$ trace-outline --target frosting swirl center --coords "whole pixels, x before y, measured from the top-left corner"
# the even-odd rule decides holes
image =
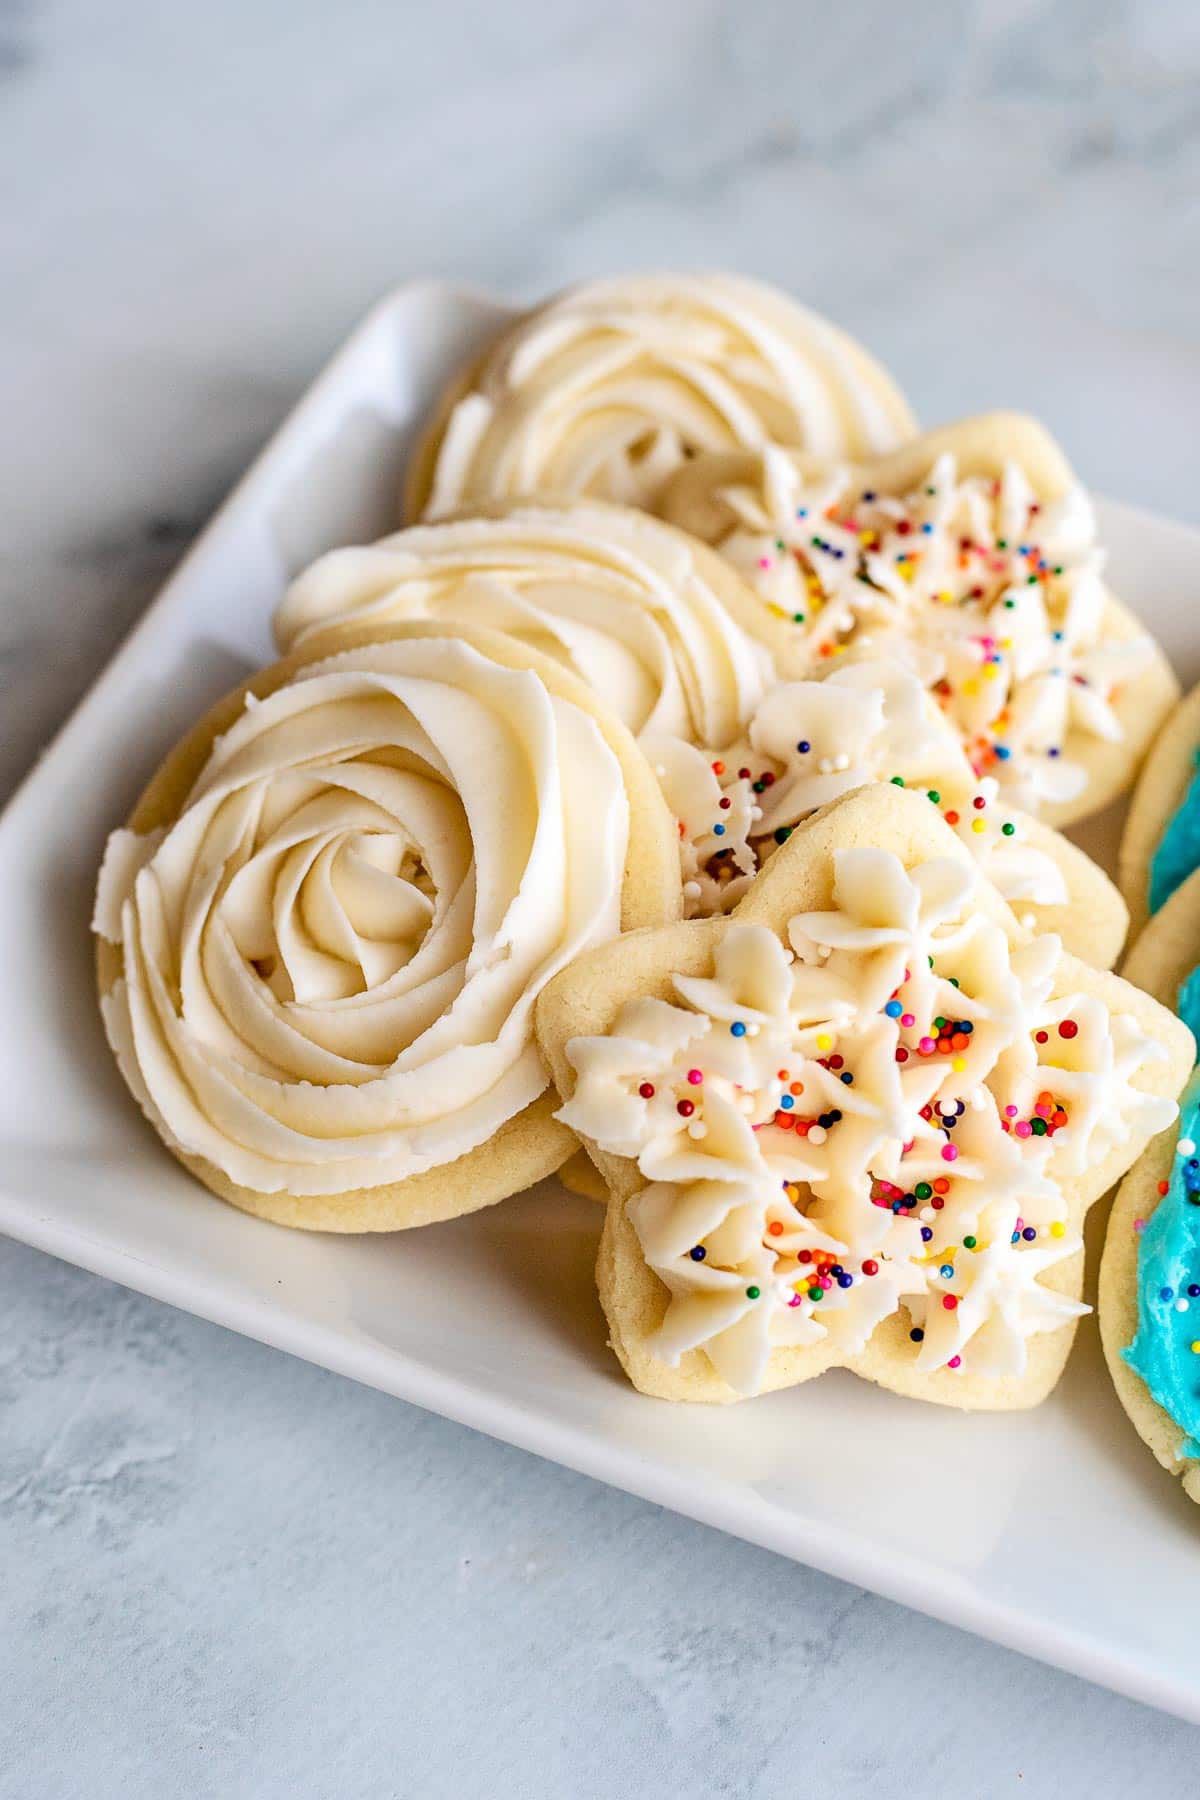
[[[158,833],[114,833],[100,877],[95,927],[123,950],[123,975],[104,1000],[105,1024],[129,1084],[166,1139],[252,1191],[331,1195],[390,1183],[454,1159],[483,1142],[542,1092],[547,1082],[531,1040],[530,1009],[542,985],[581,948],[617,932],[629,812],[619,762],[590,716],[546,688],[533,671],[503,667],[456,639],[414,638],[348,651],[308,670],[246,710],[218,742],[174,822]]]

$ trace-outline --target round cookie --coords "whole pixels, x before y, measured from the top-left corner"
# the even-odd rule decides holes
[[[681,893],[675,834],[647,765],[619,721],[556,663],[499,634],[418,624],[323,634],[320,663],[305,650],[252,678],[212,709],[172,752],[107,848],[96,901],[97,971],[106,1028],[128,1085],[168,1146],[211,1190],[245,1210],[287,1225],[338,1231],[390,1230],[447,1218],[493,1203],[551,1173],[574,1149],[574,1136],[558,1122],[531,1032],[535,993],[582,947],[623,930],[678,917]]]
[[[1174,709],[1149,750],[1133,793],[1121,841],[1118,863],[1118,882],[1130,910],[1131,932],[1136,938],[1149,916],[1200,863],[1200,822],[1190,823],[1200,805],[1200,792],[1184,813],[1184,803],[1190,798],[1200,744],[1200,689],[1197,685]]]
[[[1145,1240],[1144,1235],[1161,1206],[1178,1205],[1170,1189],[1179,1161],[1177,1150],[1179,1126],[1166,1131],[1152,1143],[1118,1188],[1109,1218],[1099,1276],[1098,1315],[1104,1354],[1119,1398],[1136,1430],[1165,1470],[1180,1478],[1189,1497],[1200,1503],[1200,1452],[1186,1453],[1187,1433],[1164,1406],[1155,1401],[1144,1378],[1125,1357],[1139,1334],[1139,1259]],[[1200,963],[1200,874],[1198,870],[1176,889],[1142,931],[1125,963],[1123,975],[1174,1011],[1182,986]],[[1200,1387],[1200,1365],[1195,1380]]]
[[[803,446],[825,456],[858,457],[890,449],[916,429],[907,403],[887,373],[848,335],[777,290],[745,278],[722,274],[642,274],[581,284],[517,320],[451,385],[411,460],[406,486],[405,517],[437,516],[469,502],[501,500],[547,492],[651,505],[666,478],[693,454],[778,441]]]

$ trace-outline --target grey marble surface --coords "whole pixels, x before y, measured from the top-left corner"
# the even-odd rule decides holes
[[[355,0],[215,0],[192,8],[140,0],[0,0],[0,792],[10,789],[321,360],[376,295],[405,276],[433,271],[532,296],[573,275],[638,264],[731,265],[778,280],[837,316],[893,365],[926,420],[1004,402],[1042,412],[1093,484],[1198,520],[1193,425],[1200,393],[1200,12],[1185,0],[931,0],[920,6],[549,0],[410,6]],[[1194,1794],[1196,1731],[10,1245],[0,1248],[0,1792],[6,1800],[162,1796],[763,1796],[793,1788],[839,1795]]]

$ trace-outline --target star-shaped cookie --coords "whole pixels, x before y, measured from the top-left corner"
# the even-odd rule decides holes
[[[1104,582],[1104,551],[1091,503],[1054,440],[1034,419],[995,412],[924,433],[889,454],[855,464],[826,461],[783,447],[697,457],[674,476],[659,503],[664,516],[721,550],[807,642],[816,667],[837,656],[887,644],[907,653],[956,727],[979,775],[994,776],[1006,799],[1060,828],[1097,810],[1127,786],[1179,691],[1165,656]]]
[[[1036,1404],[1058,1380],[1081,1307],[1083,1214],[1170,1121],[1193,1055],[1191,1033],[1164,1008],[1123,981],[1068,957],[1056,938],[1026,933],[926,798],[881,785],[842,796],[798,827],[730,916],[641,931],[578,958],[539,997],[536,1034],[564,1103],[558,1116],[578,1132],[610,1189],[597,1273],[614,1350],[637,1388],[667,1398],[721,1402],[797,1383],[839,1364],[897,1391],[963,1407],[1008,1408]]]

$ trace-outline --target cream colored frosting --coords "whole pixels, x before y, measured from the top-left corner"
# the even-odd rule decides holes
[[[816,478],[782,450],[772,447],[758,460],[754,480],[718,489],[735,518],[717,547],[779,613],[795,622],[798,637],[816,660],[838,655],[849,646],[904,656],[931,688],[979,772],[994,777],[1013,804],[1029,809],[1074,798],[1086,784],[1086,771],[1062,752],[1071,733],[1113,741],[1124,735],[1111,693],[1143,670],[1154,652],[1149,637],[1112,639],[1107,629],[1103,565],[1091,503],[1078,487],[1054,502],[1039,503],[1021,469],[1010,463],[1000,480],[960,476],[952,454],[938,456],[921,487],[903,496],[874,492],[843,466]]]
[[[580,503],[568,509],[522,507],[497,518],[464,519],[411,528],[369,546],[335,550],[317,561],[293,583],[274,615],[275,637],[286,654],[328,624],[375,625],[420,618],[502,630],[555,659],[585,682],[636,735],[677,738],[692,744],[725,744],[739,735],[776,676],[770,651],[738,626],[681,535],[635,513]]]
[[[1061,906],[1069,896],[1063,872],[1052,856],[1030,844],[1026,817],[1004,806],[994,778],[977,779],[955,730],[911,671],[895,660],[864,658],[834,663],[820,680],[777,683],[756,709],[745,739],[716,755],[658,744],[650,751],[668,800],[681,823],[692,912],[725,911],[745,892],[756,868],[805,816],[864,783],[891,781],[927,795],[1007,900]]]
[[[908,872],[890,852],[862,847],[835,853],[834,908],[792,918],[786,947],[765,925],[732,925],[718,945],[710,977],[675,977],[676,1001],[634,1000],[622,1008],[609,1035],[567,1044],[579,1083],[559,1117],[606,1151],[633,1159],[648,1183],[627,1207],[644,1255],[672,1297],[650,1347],[669,1364],[698,1348],[737,1392],[756,1392],[775,1348],[825,1343],[853,1356],[881,1320],[904,1306],[913,1325],[917,1369],[958,1368],[996,1378],[1022,1373],[1028,1338],[1087,1309],[1041,1282],[1042,1273],[1081,1247],[1060,1183],[1132,1135],[1162,1130],[1176,1114],[1174,1103],[1138,1092],[1131,1078],[1162,1051],[1128,1015],[1112,1015],[1091,996],[1053,996],[1061,949],[1053,936],[1012,947],[1003,929],[974,904],[976,874],[965,860],[931,860]]]
[[[169,1145],[208,1161],[235,1183],[263,1194],[330,1195],[392,1183],[452,1161],[489,1138],[548,1085],[530,1031],[535,995],[579,950],[618,931],[629,813],[620,766],[593,719],[526,670],[507,669],[454,638],[425,638],[358,648],[313,666],[261,702],[253,700],[218,741],[175,822],[163,833],[114,833],[101,870],[93,928],[123,950],[124,973],[104,999],[105,1028],[129,1085]]]
[[[711,584],[683,536],[640,514],[580,503],[568,509],[522,507],[497,518],[455,520],[411,528],[370,547],[337,550],[320,559],[292,585],[274,616],[280,648],[291,650],[328,624],[380,625],[409,618],[500,629],[558,661],[595,691],[633,732],[652,761],[680,828],[681,857],[691,913],[732,906],[758,864],[748,841],[753,798],[747,782],[725,809],[711,769],[715,752],[699,748],[738,741],[777,678],[769,648],[741,628]],[[707,868],[721,842],[737,854],[738,877]]]
[[[290,651],[330,624],[379,625],[412,618],[501,629],[553,657],[596,691],[640,739],[678,824],[687,909],[692,916],[729,910],[786,832],[811,811],[863,782],[894,778],[940,796],[941,809],[1008,899],[1061,905],[1068,893],[1057,863],[1025,842],[1023,821],[999,807],[995,780],[976,780],[954,728],[925,693],[917,677],[894,659],[872,658],[829,664],[823,681],[779,682],[770,649],[741,629],[680,535],[637,513],[579,503],[567,510],[529,506],[495,519],[458,520],[412,528],[372,546],[337,550],[322,558],[293,583],[275,615],[280,648]]]
[[[722,275],[644,275],[600,281],[575,288],[528,317],[486,357],[469,391],[452,409],[437,452],[428,511],[432,517],[473,500],[518,497],[539,491],[648,505],[673,470],[695,451],[759,447],[772,440],[804,447],[826,457],[857,457],[893,448],[913,434],[912,415],[888,377],[851,338],[782,294],[748,280]]]

